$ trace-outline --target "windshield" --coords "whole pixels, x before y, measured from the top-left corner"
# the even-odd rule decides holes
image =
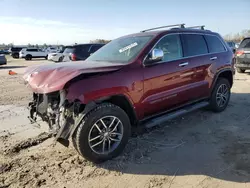
[[[103,61],[118,62],[122,62],[127,63],[136,57],[139,53],[149,41],[152,37],[153,36],[135,36],[133,37],[119,38],[112,41],[101,48],[90,56],[87,60],[96,61]]]

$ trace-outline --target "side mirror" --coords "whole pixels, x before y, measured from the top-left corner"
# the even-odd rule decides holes
[[[164,56],[164,52],[160,49],[153,49],[148,56],[144,63],[146,64],[144,65],[150,65],[157,62],[162,61]]]

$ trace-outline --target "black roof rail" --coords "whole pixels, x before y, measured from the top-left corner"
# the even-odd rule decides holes
[[[185,28],[192,29],[198,29],[205,30],[205,25],[200,25],[202,26],[195,26],[187,27]]]
[[[145,32],[158,29],[165,28],[174,27],[178,26],[180,28],[185,28],[185,24],[184,23],[182,24],[177,24],[164,26],[153,28],[147,29],[140,32]]]

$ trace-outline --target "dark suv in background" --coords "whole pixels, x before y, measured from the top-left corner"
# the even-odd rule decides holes
[[[90,55],[99,49],[106,44],[100,44],[92,43],[90,44],[79,44],[71,46],[67,46],[63,53],[64,58],[67,60],[76,61],[83,60],[87,59]]]
[[[236,52],[236,66],[237,72],[242,73],[246,72],[245,71],[245,70],[249,70],[250,68],[250,37],[243,39],[239,46],[239,47]]]
[[[30,67],[23,77],[33,92],[33,101],[29,103],[30,111],[30,118],[32,122],[36,121],[36,115],[40,116],[43,120],[47,122],[57,141],[68,147],[71,136],[75,149],[84,157],[94,162],[100,162],[111,159],[121,153],[128,141],[132,126],[142,125],[148,127],[158,125],[168,120],[206,106],[215,112],[221,112],[227,108],[230,98],[230,91],[233,84],[234,64],[234,55],[232,51],[219,34],[208,30],[186,28],[182,25],[172,25],[173,29],[152,31],[159,28],[150,29],[113,40],[104,46],[84,61],[79,63],[69,63],[44,65],[39,67]]]
[[[25,47],[12,47],[9,49],[10,55],[14,58],[19,58],[19,52]]]

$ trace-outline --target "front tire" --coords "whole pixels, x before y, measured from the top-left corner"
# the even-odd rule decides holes
[[[32,56],[30,55],[26,55],[25,58],[25,60],[32,60]]]
[[[88,113],[84,118],[80,125],[73,136],[73,144],[78,152],[86,159],[95,163],[100,163],[113,158],[119,155],[124,149],[127,143],[130,136],[131,127],[129,118],[127,114],[119,107],[110,103],[104,103],[99,105],[93,110]]]
[[[230,84],[228,80],[224,78],[219,78],[213,90],[210,100],[210,109],[215,112],[221,112],[225,110],[228,105],[230,98],[231,92],[231,88]]]
[[[58,61],[58,62],[62,62],[64,57],[62,56],[61,56]]]
[[[236,69],[238,73],[244,73],[245,71],[245,69],[237,68]]]

